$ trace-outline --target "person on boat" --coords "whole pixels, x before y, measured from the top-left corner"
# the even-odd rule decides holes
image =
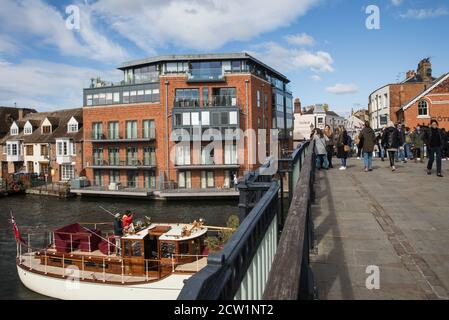
[[[123,216],[122,218],[123,228],[124,232],[128,232],[133,231],[134,228],[133,223],[134,213],[133,213],[129,210],[127,210]]]
[[[121,216],[118,212],[115,216],[114,221],[114,232],[115,242],[116,254],[119,254],[120,242],[120,240],[123,235],[123,225],[122,221]]]

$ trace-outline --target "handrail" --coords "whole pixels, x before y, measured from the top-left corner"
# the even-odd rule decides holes
[[[264,294],[264,299],[269,300],[288,300],[307,299],[311,299],[310,284],[311,286],[308,257],[311,239],[310,238],[313,227],[311,227],[310,209],[313,198],[313,183],[315,166],[314,155],[314,144],[310,144],[294,193],[284,228],[282,233]]]

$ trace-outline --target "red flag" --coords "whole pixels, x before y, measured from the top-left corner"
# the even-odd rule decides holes
[[[14,234],[16,241],[19,241],[25,244],[26,244],[25,240],[22,237],[20,233],[14,218],[11,212],[11,222],[13,229]]]

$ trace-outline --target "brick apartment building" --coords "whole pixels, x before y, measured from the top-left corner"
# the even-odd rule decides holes
[[[389,120],[396,122],[399,120],[398,116],[398,112],[404,104],[429,88],[435,80],[432,76],[432,66],[429,59],[424,59],[419,62],[417,71],[408,71],[405,80],[399,83],[385,85],[370,94],[368,104],[369,115],[372,128],[379,129],[386,125]]]
[[[245,138],[240,135],[228,135],[224,130],[268,129],[279,128],[279,151],[292,149],[293,110],[291,93],[288,87],[289,80],[283,75],[246,53],[202,54],[159,56],[125,63],[118,69],[123,70],[124,78],[119,84],[107,83],[98,79],[84,90],[83,120],[84,124],[84,164],[87,178],[94,186],[109,187],[116,184],[133,189],[157,189],[172,186],[180,188],[231,188],[233,175],[241,176],[245,171],[254,169],[261,163],[249,164],[248,157],[251,152],[257,153],[259,141],[245,141],[243,149],[237,147],[238,142]],[[208,129],[215,129],[222,133],[221,140],[222,148],[206,148],[211,140],[201,135]],[[185,139],[185,132],[190,134],[189,142],[180,142],[180,136]],[[184,130],[182,135],[178,130]]]
[[[1,141],[4,158],[2,164],[1,176],[5,177],[11,173],[34,173],[45,178],[49,182],[68,181],[84,174],[83,169],[83,131],[82,108],[47,112],[29,113],[11,124],[8,133]]]

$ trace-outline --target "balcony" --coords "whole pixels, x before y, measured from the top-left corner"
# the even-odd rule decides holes
[[[213,95],[205,99],[193,98],[183,98],[175,97],[173,104],[174,108],[197,108],[201,106],[204,107],[232,107],[236,108],[239,106],[239,102],[236,96],[224,95]]]
[[[19,154],[15,155],[7,155],[6,157],[6,161],[11,162],[23,162],[24,160],[24,156]]]
[[[56,162],[59,164],[70,164],[75,161],[75,157],[70,155],[57,155],[56,158]]]
[[[191,69],[191,70],[187,72],[187,82],[224,82],[225,78],[224,73],[222,67],[218,67],[220,68],[205,68]]]
[[[91,140],[88,140],[88,142],[97,143],[118,143],[125,142],[123,143],[130,142],[147,142],[152,141],[156,139],[156,132],[155,128],[151,128],[147,137],[133,138],[128,138],[118,135],[120,136],[109,135],[109,136],[102,134],[97,133],[93,133],[91,136]]]
[[[143,161],[135,158],[131,159],[123,160],[110,159],[109,161],[101,158],[97,158],[88,158],[86,162],[86,167],[94,169],[114,169],[121,170],[119,169],[128,170],[137,170],[146,169],[148,170],[156,168],[156,163],[153,157],[151,160],[150,157],[144,157]]]
[[[210,163],[208,164],[191,164],[187,165],[179,164],[175,164],[175,168],[178,170],[198,170],[227,169],[238,169],[240,168],[240,164],[220,164]]]

